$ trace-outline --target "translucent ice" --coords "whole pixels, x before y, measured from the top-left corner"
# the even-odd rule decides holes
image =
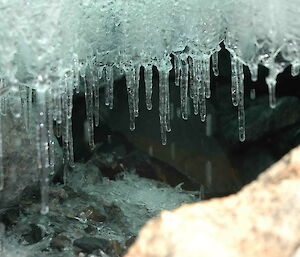
[[[155,0],[149,1],[99,0],[54,0],[50,1],[32,0],[0,0],[0,74],[1,88],[9,88],[9,93],[0,96],[1,113],[5,114],[8,107],[18,116],[22,115],[29,134],[38,131],[37,144],[38,151],[43,159],[42,170],[48,160],[51,168],[51,146],[52,120],[55,121],[56,134],[63,137],[66,162],[72,163],[73,156],[72,129],[71,119],[73,91],[80,92],[79,81],[84,84],[86,100],[89,137],[89,146],[94,147],[94,125],[99,126],[99,89],[100,81],[106,81],[105,100],[107,106],[113,109],[114,77],[122,72],[126,77],[131,130],[135,130],[135,120],[139,114],[139,104],[140,71],[144,71],[147,110],[152,110],[152,69],[155,65],[159,73],[159,105],[160,128],[162,137],[162,144],[166,143],[166,134],[171,130],[169,86],[168,72],[174,67],[175,75],[175,85],[180,87],[181,96],[180,101],[182,118],[187,119],[189,114],[188,105],[192,101],[195,115],[199,115],[203,122],[206,118],[206,100],[211,97],[210,84],[210,65],[214,75],[218,75],[218,58],[219,44],[223,41],[232,58],[232,101],[238,110],[238,132],[240,141],[245,141],[245,127],[243,65],[248,66],[253,80],[257,80],[257,66],[262,65],[270,69],[270,73],[266,80],[269,90],[271,107],[276,108],[276,76],[288,66],[292,64],[292,76],[298,76],[300,68],[300,21],[299,0],[282,1],[278,0],[265,0],[262,7],[260,0],[210,0]],[[36,125],[29,117],[34,103],[40,113],[48,112],[40,116]],[[1,136],[5,136],[0,131],[0,190],[4,182],[4,171],[1,167],[2,152],[1,147]],[[46,189],[46,177],[43,172],[42,189]],[[36,92],[39,100],[36,104],[33,97]],[[39,95],[42,88],[46,97]],[[9,105],[16,97],[21,99]],[[171,54],[175,62],[171,62]]]

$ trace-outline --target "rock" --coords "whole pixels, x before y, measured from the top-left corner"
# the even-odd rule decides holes
[[[89,185],[93,185],[102,181],[103,177],[101,172],[98,168],[98,167],[90,163],[75,163],[73,167],[68,171],[67,176],[67,182],[68,186],[72,188],[75,192],[81,192],[83,188]]]
[[[43,236],[43,232],[41,228],[38,226],[34,224],[30,224],[30,229],[27,233],[22,235],[25,240],[28,244],[34,244],[42,240]]]
[[[69,247],[70,247],[71,243],[71,240],[66,236],[62,234],[58,234],[58,235],[52,238],[50,243],[50,247],[53,247],[51,248],[57,249],[61,251]]]
[[[289,153],[266,171],[255,181],[245,187],[237,194],[227,197],[185,205],[174,211],[165,211],[157,218],[150,221],[141,231],[136,242],[124,257],[181,257],[185,256],[192,257],[204,256],[209,257],[217,257],[221,256],[228,257],[255,257],[259,256],[278,257],[299,256],[300,228],[300,221],[299,217],[300,207],[300,146]]]
[[[100,249],[104,251],[108,250],[110,245],[110,241],[102,238],[90,237],[85,237],[87,236],[80,238],[75,240],[73,243],[73,245],[79,248],[83,251],[87,253],[91,253],[96,250]]]
[[[104,222],[106,219],[107,218],[105,214],[103,213],[104,211],[92,206],[88,206],[82,210],[81,211],[79,216],[84,219],[93,221],[98,222]]]

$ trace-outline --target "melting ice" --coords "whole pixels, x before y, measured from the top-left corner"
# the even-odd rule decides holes
[[[270,95],[270,105],[273,109],[276,105],[275,91],[276,78],[288,65],[292,65],[292,76],[298,76],[300,69],[300,24],[299,1],[265,0],[263,9],[259,0],[231,0],[227,1],[213,0],[155,0],[149,1],[97,0],[55,0],[51,1],[29,0],[0,0],[0,108],[1,114],[5,114],[8,107],[17,116],[21,116],[29,133],[34,133],[38,152],[38,164],[41,171],[42,198],[43,202],[42,212],[47,213],[47,202],[48,174],[54,166],[52,133],[62,137],[65,162],[73,163],[72,123],[71,119],[73,94],[80,91],[80,81],[84,84],[90,147],[94,148],[94,125],[99,126],[99,87],[103,85],[99,81],[105,81],[105,103],[109,108],[113,108],[114,76],[125,73],[130,117],[129,125],[131,130],[135,130],[135,120],[139,115],[139,94],[141,66],[144,71],[147,110],[152,110],[152,79],[154,65],[159,73],[159,115],[162,144],[167,144],[167,133],[171,131],[169,73],[172,68],[175,72],[175,85],[180,87],[181,118],[187,119],[189,102],[193,102],[193,111],[202,121],[206,121],[206,100],[211,97],[210,84],[210,69],[218,77],[218,54],[220,42],[224,42],[226,48],[231,54],[232,85],[231,89],[233,105],[237,107],[238,119],[238,132],[240,141],[245,141],[244,82],[243,65],[249,66],[253,81],[257,79],[257,66],[262,65],[270,69],[270,73],[266,80]],[[0,189],[4,187],[2,136],[0,128]],[[38,108],[39,118],[38,122],[31,120],[30,114],[34,105]],[[172,64],[170,54],[175,58]],[[9,93],[4,94],[8,87]]]

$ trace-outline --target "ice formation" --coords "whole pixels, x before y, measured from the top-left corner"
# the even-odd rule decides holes
[[[292,65],[292,76],[298,75],[300,68],[300,23],[299,0],[282,1],[278,0],[265,0],[262,7],[259,0],[230,0],[226,1],[212,0],[154,0],[150,1],[96,0],[0,0],[0,68],[1,112],[4,116],[8,107],[16,117],[22,116],[29,133],[36,133],[39,167],[41,171],[41,180],[43,205],[42,212],[47,213],[47,192],[48,174],[53,166],[53,143],[51,139],[52,131],[63,138],[65,162],[73,163],[72,127],[71,119],[73,94],[80,91],[80,81],[84,85],[90,146],[94,147],[94,125],[99,126],[99,93],[100,81],[106,80],[105,103],[109,108],[113,108],[114,76],[123,73],[126,77],[131,130],[135,130],[135,120],[139,115],[139,104],[140,68],[144,67],[144,72],[147,110],[152,110],[152,70],[155,65],[159,73],[159,114],[162,143],[166,145],[167,133],[171,130],[169,86],[169,72],[173,67],[175,74],[175,85],[180,87],[181,117],[187,119],[189,102],[193,102],[194,114],[200,116],[201,122],[206,120],[206,99],[210,97],[210,68],[214,75],[218,75],[218,54],[220,42],[224,42],[226,48],[231,54],[232,85],[231,89],[233,106],[237,106],[239,140],[245,141],[244,84],[243,65],[249,66],[253,81],[257,79],[257,68],[259,64],[269,68],[270,73],[266,80],[269,90],[271,107],[276,107],[275,90],[277,74],[283,71],[288,65]],[[0,189],[3,188],[2,142],[0,138]],[[39,117],[37,123],[29,118],[34,106],[38,109]],[[171,53],[175,62],[171,63]]]

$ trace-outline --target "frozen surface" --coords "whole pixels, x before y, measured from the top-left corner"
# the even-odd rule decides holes
[[[94,125],[99,126],[99,94],[100,80],[106,84],[105,103],[109,108],[113,108],[113,78],[120,73],[125,74],[127,87],[131,130],[135,130],[135,120],[139,115],[139,97],[140,67],[145,66],[146,98],[147,109],[151,110],[152,82],[152,66],[156,66],[159,72],[159,114],[162,143],[167,144],[167,132],[171,132],[169,85],[169,72],[173,67],[175,71],[175,84],[180,86],[181,95],[180,106],[183,119],[187,119],[187,109],[189,101],[193,102],[195,116],[199,115],[203,122],[206,118],[206,99],[210,97],[210,70],[211,62],[214,75],[218,75],[218,59],[219,43],[223,41],[232,56],[232,100],[238,111],[238,130],[240,142],[245,140],[244,86],[243,64],[250,68],[253,80],[257,79],[257,64],[263,65],[271,70],[266,80],[269,90],[271,107],[276,108],[275,90],[276,78],[288,65],[292,65],[292,76],[298,75],[300,66],[300,20],[299,1],[266,0],[262,3],[258,0],[211,0],[156,0],[150,1],[98,0],[55,0],[51,1],[29,0],[0,0],[0,65],[1,113],[5,113],[7,102],[14,102],[9,106],[17,116],[22,116],[29,133],[34,134],[37,141],[38,161],[41,174],[43,213],[47,213],[48,174],[54,166],[51,136],[54,122],[56,130],[62,135],[66,162],[73,164],[73,146],[71,117],[73,92],[79,92],[80,80],[83,84],[86,98],[89,139],[90,147],[94,147]],[[4,173],[2,162],[3,153],[0,134],[0,191],[4,184]],[[38,109],[39,117],[37,122],[29,119],[33,107]],[[174,55],[174,62],[172,66],[170,54]],[[6,101],[12,97],[15,101]]]
[[[21,214],[14,220],[14,226],[7,228],[6,237],[2,238],[4,233],[0,231],[1,246],[0,251],[0,257],[58,257],[77,256],[74,241],[82,237],[101,238],[105,240],[110,249],[101,249],[110,256],[122,256],[121,252],[115,255],[111,253],[118,244],[125,251],[129,246],[125,244],[129,238],[135,238],[142,225],[165,209],[173,209],[185,203],[197,201],[198,192],[184,191],[179,187],[173,188],[161,182],[143,178],[133,173],[124,172],[115,181],[104,178],[98,176],[99,170],[77,163],[77,168],[69,174],[67,186],[50,185],[50,192],[49,203],[50,209],[48,215],[44,216],[40,215],[39,202],[32,200],[26,202]],[[53,240],[59,233],[70,241],[63,250],[59,251],[54,245]],[[37,226],[41,231],[41,237],[38,232],[33,233],[31,227]],[[33,242],[31,238],[40,238]],[[96,256],[106,256],[97,253]]]
[[[123,173],[118,180],[115,181],[104,178],[103,183],[94,185],[87,183],[88,184],[81,184],[78,179],[73,180],[73,175],[71,174],[68,180],[70,185],[79,191],[83,191],[99,200],[109,204],[114,204],[120,208],[126,218],[131,233],[136,234],[141,227],[145,223],[145,219],[155,216],[162,210],[170,210],[179,207],[181,204],[194,201],[198,198],[191,192],[186,192],[180,189],[180,185],[178,188],[173,188],[156,181],[140,177],[132,173]],[[85,183],[84,180],[79,180],[83,183]]]

